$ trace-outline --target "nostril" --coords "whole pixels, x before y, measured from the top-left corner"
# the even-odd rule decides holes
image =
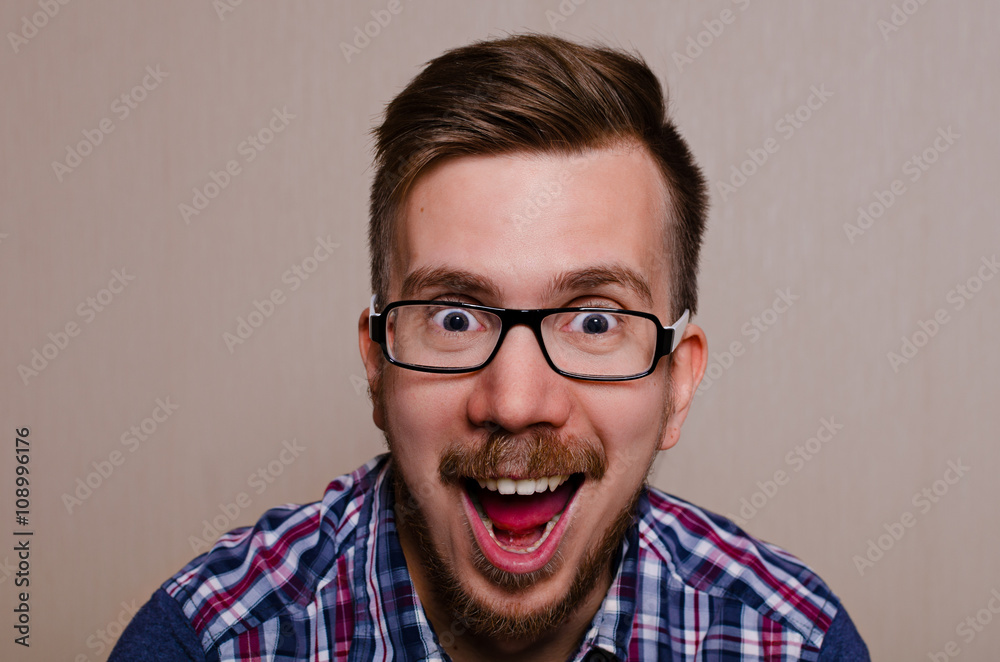
[[[500,425],[492,421],[485,421],[484,426],[488,433],[492,434],[496,432],[501,429]]]

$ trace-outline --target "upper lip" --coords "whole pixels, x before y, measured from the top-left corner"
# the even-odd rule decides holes
[[[514,474],[492,473],[488,475],[472,475],[464,476],[465,479],[476,481],[495,480],[503,478],[508,478],[512,480],[536,480],[542,478],[546,478],[554,476],[560,476],[569,477],[577,475],[582,475],[582,472],[564,471],[565,472],[541,473],[534,473],[526,475]]]

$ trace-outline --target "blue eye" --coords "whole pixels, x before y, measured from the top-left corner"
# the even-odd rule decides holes
[[[593,312],[584,312],[576,315],[569,325],[570,330],[576,332],[582,332],[588,334],[604,334],[618,326],[618,321],[613,314]]]
[[[433,317],[434,322],[443,330],[449,332],[459,332],[476,331],[482,329],[482,326],[471,312],[463,309],[452,308],[439,311]]]

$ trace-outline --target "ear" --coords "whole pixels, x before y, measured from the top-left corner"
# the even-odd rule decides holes
[[[370,389],[374,392],[376,383],[379,378],[379,371],[382,367],[380,363],[381,359],[381,346],[371,340],[369,329],[369,307],[361,313],[358,326],[360,354],[366,370],[366,374]],[[373,421],[378,428],[384,430],[383,411],[376,405],[373,409]]]
[[[707,363],[707,339],[703,330],[695,324],[688,324],[680,343],[673,352],[670,365],[671,389],[671,409],[659,449],[666,450],[672,447],[679,441],[681,428],[693,402],[695,394],[704,374]]]

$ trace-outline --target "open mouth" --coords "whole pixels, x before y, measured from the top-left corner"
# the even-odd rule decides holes
[[[565,515],[584,480],[584,475],[580,473],[525,479],[502,478],[496,479],[466,479],[467,509],[476,539],[487,558],[494,566],[513,572],[530,572],[543,566],[554,554],[565,527]]]

